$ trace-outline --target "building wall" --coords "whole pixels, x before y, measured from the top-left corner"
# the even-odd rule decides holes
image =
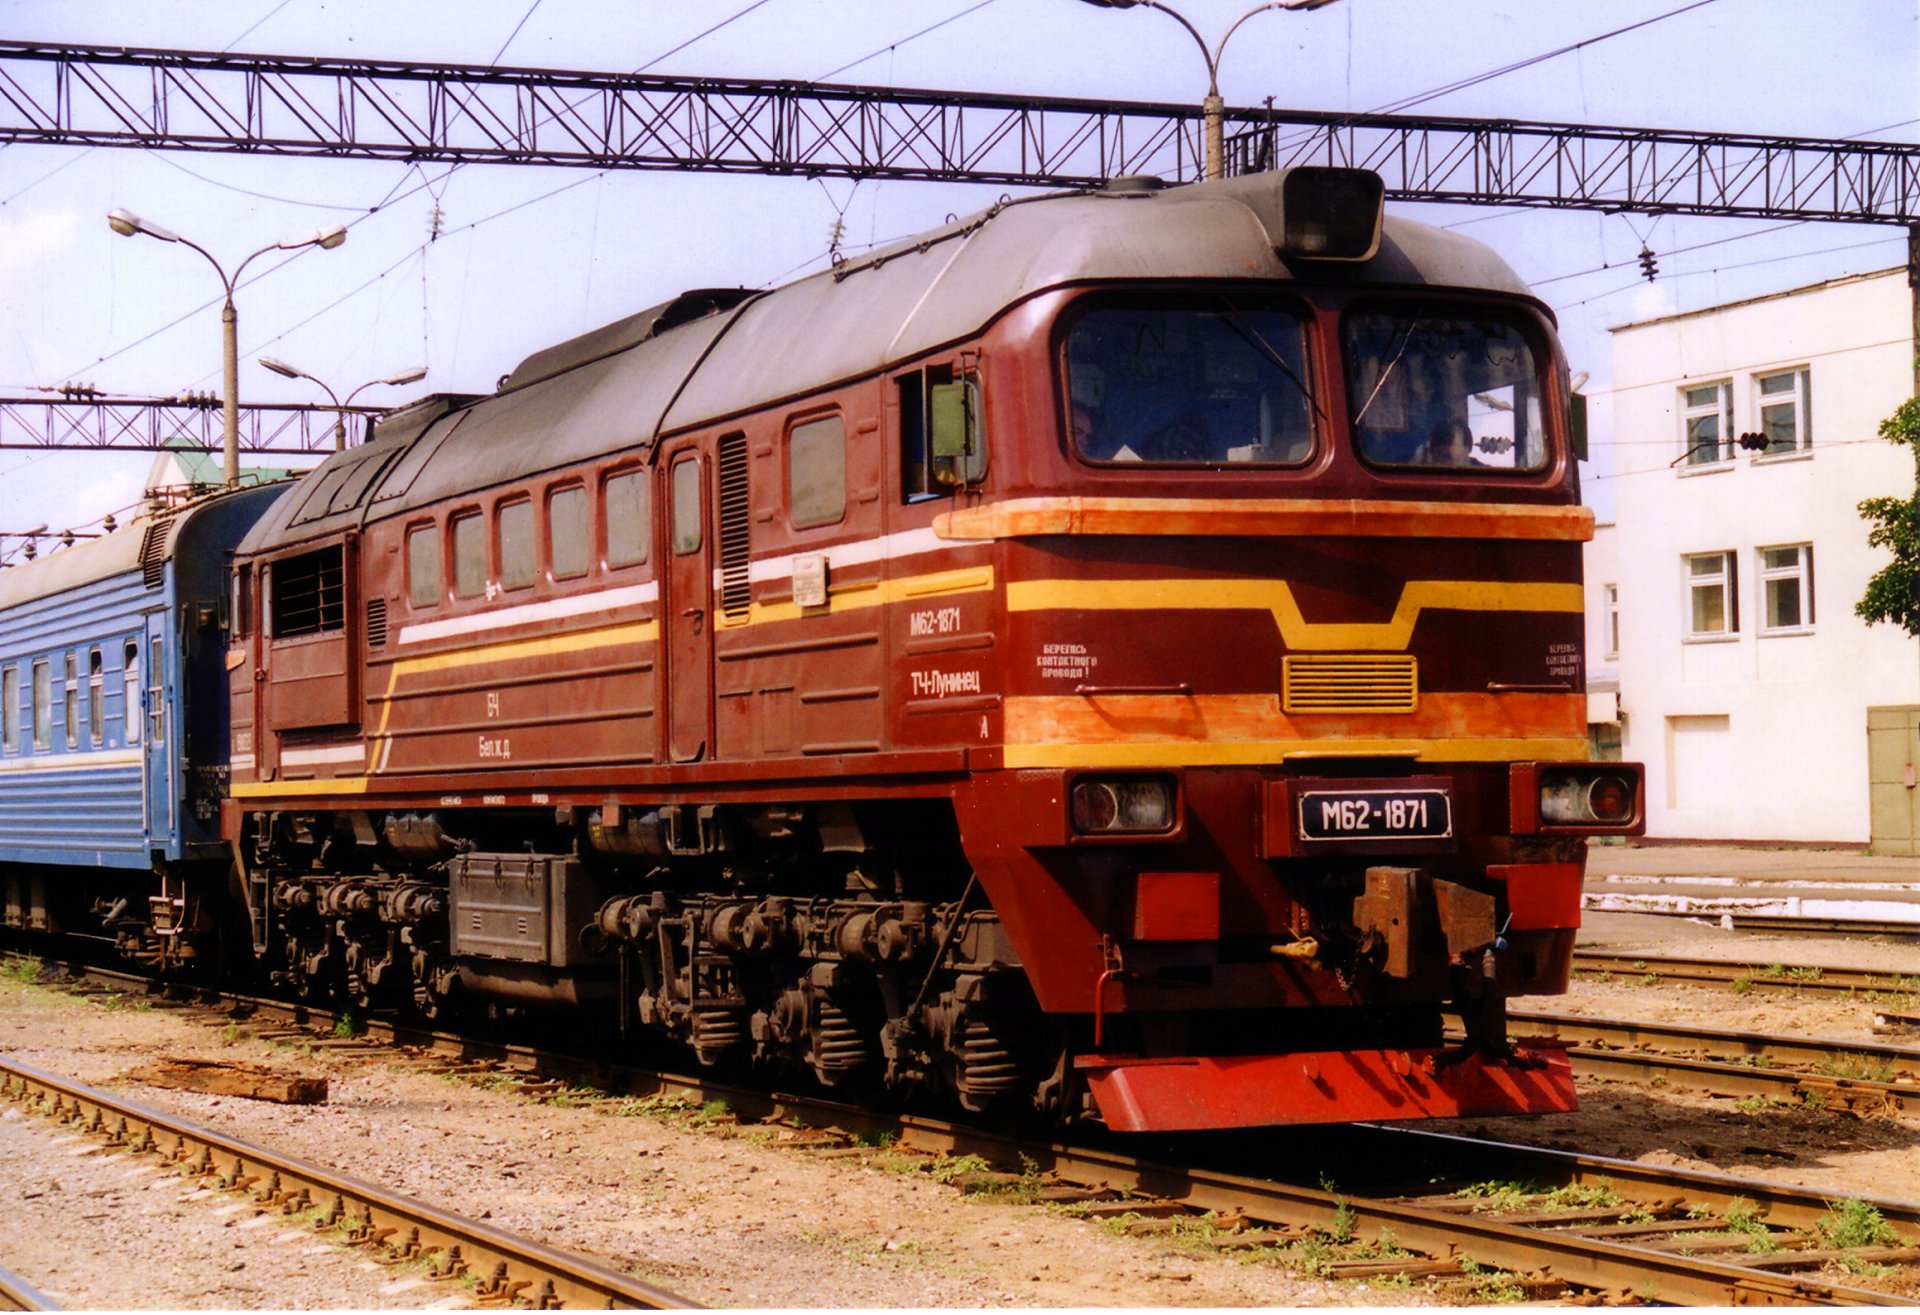
[[[1870,495],[1907,495],[1915,485],[1911,455],[1877,437],[1877,425],[1913,390],[1911,301],[1902,269],[1615,329],[1613,340],[1616,529],[1606,550],[1590,556],[1590,602],[1610,583],[1618,585],[1620,645],[1617,667],[1625,758],[1646,763],[1650,836],[1670,838],[1867,842],[1871,833],[1866,709],[1920,702],[1920,644],[1891,625],[1866,626],[1852,611],[1869,577],[1889,559],[1868,548],[1856,504]],[[1781,454],[1744,451],[1700,464],[1687,460],[1687,403],[1712,384],[1731,384],[1732,434],[1762,430],[1759,377],[1804,369],[1811,396],[1796,402],[1811,421],[1810,447]],[[1761,549],[1811,545],[1811,604],[1786,572],[1770,613],[1762,566],[1781,566],[1792,554],[1761,558]],[[1714,633],[1716,583],[1709,554],[1731,553],[1723,633]],[[1792,620],[1796,604],[1811,607],[1800,625],[1768,625]]]

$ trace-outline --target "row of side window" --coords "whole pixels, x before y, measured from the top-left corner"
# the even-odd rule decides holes
[[[23,750],[23,710],[34,751],[50,751],[55,748],[56,726],[53,715],[54,657],[32,659],[28,669],[32,701],[24,709],[21,696],[22,666],[16,663],[0,669],[0,753],[17,754]],[[86,679],[86,738],[83,744],[80,725],[82,700],[78,650],[69,650],[63,656],[61,749],[101,748],[106,739],[105,691],[107,674],[103,648],[86,649],[88,669]],[[138,744],[141,733],[140,701],[141,665],[137,640],[124,641],[124,743]]]
[[[407,596],[412,608],[429,608],[452,599],[468,599],[532,587],[544,577],[555,582],[584,578],[597,568],[610,572],[646,563],[651,533],[648,470],[635,466],[603,476],[594,487],[577,479],[550,485],[540,497],[517,493],[494,502],[490,514],[479,506],[455,510],[445,522],[425,521],[409,526],[406,536]],[[845,520],[848,500],[845,421],[838,413],[797,418],[789,424],[785,445],[788,519],[793,529],[822,528]],[[954,384],[953,370],[934,366],[897,379],[902,413],[903,501],[950,493],[953,480],[940,474],[932,452],[930,406],[935,387]],[[960,479],[977,479],[984,470],[984,450],[973,446],[964,456]],[[675,529],[689,523],[697,536],[698,516],[675,516]],[[967,408],[977,426],[978,398],[970,394]],[[676,542],[676,552],[698,548],[696,536],[690,546]]]
[[[574,481],[549,488],[539,504],[545,515],[537,520],[535,499],[521,494],[495,503],[491,519],[479,508],[456,510],[445,525],[427,521],[407,529],[406,548],[408,599],[414,608],[431,607],[445,600],[447,588],[445,560],[452,558],[452,597],[463,599],[530,587],[542,577],[541,543],[545,545],[544,573],[555,582],[587,577],[597,556],[603,570],[619,570],[646,562],[650,529],[646,470],[637,468],[610,474],[599,482],[598,535],[589,488]]]

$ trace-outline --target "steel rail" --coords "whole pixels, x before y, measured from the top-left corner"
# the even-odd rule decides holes
[[[55,1311],[64,1308],[18,1275],[4,1267],[0,1267],[0,1309],[27,1311]]]
[[[133,1154],[156,1154],[221,1189],[251,1196],[261,1208],[293,1216],[318,1212],[317,1228],[345,1227],[347,1241],[358,1246],[386,1245],[398,1258],[426,1260],[434,1277],[448,1281],[477,1278],[477,1297],[494,1304],[522,1299],[545,1308],[693,1308],[696,1304],[671,1292],[491,1226],[403,1196],[328,1168],[295,1159],[189,1121],[0,1056],[0,1097],[27,1104]]]
[[[1752,989],[1904,994],[1920,992],[1920,973],[1905,974],[1828,966],[1771,964],[1741,961],[1639,954],[1581,949],[1572,956],[1575,972],[1630,977],[1653,977],[1659,980],[1726,986],[1739,982]]]
[[[1032,1166],[1066,1185],[1136,1194],[1280,1228],[1330,1228],[1343,1210],[1364,1230],[1387,1229],[1401,1245],[1437,1258],[1462,1254],[1485,1266],[1523,1272],[1546,1272],[1579,1286],[1681,1304],[1903,1304],[1880,1292],[1567,1232],[1551,1231],[1379,1194],[1331,1191],[1283,1181],[1279,1176],[1344,1175],[1357,1164],[1417,1165],[1425,1172],[1449,1166],[1463,1180],[1478,1181],[1503,1172],[1534,1180],[1592,1185],[1604,1182],[1648,1202],[1670,1202],[1678,1191],[1701,1205],[1723,1209],[1736,1201],[1759,1202],[1771,1221],[1808,1230],[1828,1212],[1827,1196],[1786,1185],[1434,1133],[1379,1127],[1314,1129],[1318,1151],[1357,1136],[1375,1149],[1356,1155],[1333,1152],[1323,1164],[1275,1164],[1272,1178],[1150,1160],[1113,1147],[1029,1139],[952,1122],[869,1109],[802,1095],[753,1089],[507,1042],[486,1041],[385,1022],[370,1026],[370,1033],[466,1060],[480,1059],[544,1078],[589,1082],[607,1091],[674,1095],[695,1104],[721,1100],[744,1121],[792,1123],[877,1143],[890,1133],[895,1147],[937,1155],[973,1155],[999,1166]],[[260,1009],[325,1028],[336,1015],[304,1004],[259,1000]],[[1886,1218],[1920,1237],[1920,1205],[1876,1201]],[[1243,1143],[1222,1157],[1243,1167],[1248,1159]],[[89,975],[140,981],[132,975],[89,969]],[[1196,1159],[1210,1154],[1193,1142]]]
[[[1835,1038],[1783,1036],[1775,1034],[1642,1021],[1624,1021],[1547,1011],[1509,1010],[1510,1029],[1525,1035],[1541,1036],[1556,1035],[1576,1046],[1602,1046],[1618,1049],[1649,1049],[1738,1062],[1744,1067],[1753,1063],[1821,1069],[1878,1066],[1889,1074],[1903,1075],[1912,1082],[1920,1082],[1920,1047],[1878,1042],[1855,1042]]]

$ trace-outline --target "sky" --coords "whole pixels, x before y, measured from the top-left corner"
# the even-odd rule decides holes
[[[368,388],[361,401],[400,403],[429,391],[486,392],[528,354],[698,286],[771,286],[823,268],[836,221],[849,254],[991,204],[1003,189],[970,185],[302,159],[0,144],[0,395],[80,381],[111,393],[154,395],[219,388],[219,280],[193,251],[109,230],[105,214],[117,206],[195,240],[230,268],[252,250],[338,222],[352,227],[343,247],[254,260],[237,297],[243,404],[325,402],[317,386],[272,375],[254,361],[269,354],[347,390],[418,365],[431,371],[420,385]],[[1197,102],[1206,90],[1205,63],[1191,38],[1166,14],[1059,0],[190,0],[0,0],[0,35],[10,40],[834,82],[1122,100]],[[1219,62],[1227,103],[1339,112],[1378,109],[1576,42],[1578,50],[1417,104],[1418,113],[1920,143],[1920,0],[1605,0],[1344,0],[1311,13],[1262,13],[1238,29]],[[1396,204],[1394,211],[1492,244],[1556,311],[1573,371],[1588,373],[1597,446],[1584,489],[1604,520],[1610,506],[1609,327],[1905,262],[1905,233],[1898,228]],[[136,502],[151,454],[0,452],[0,533],[84,525]],[[1252,0],[1170,0],[1213,43]],[[1643,281],[1636,258],[1643,242],[1659,255],[1659,279]]]

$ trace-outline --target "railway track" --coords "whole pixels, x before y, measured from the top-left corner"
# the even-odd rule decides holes
[[[206,1190],[251,1202],[257,1213],[284,1215],[289,1227],[304,1227],[393,1264],[412,1264],[427,1283],[447,1284],[450,1293],[468,1290],[476,1305],[530,1305],[539,1308],[688,1308],[693,1302],[598,1265],[324,1167],[287,1157],[178,1117],[0,1056],[0,1100],[89,1137],[123,1154],[160,1163],[200,1181]]]
[[[63,1309],[21,1277],[4,1267],[0,1267],[0,1310],[39,1311]]]
[[[1920,1048],[1876,1043],[1858,1043],[1656,1023],[1624,1022],[1575,1015],[1515,1010],[1508,1017],[1514,1035],[1558,1038],[1568,1043],[1577,1075],[1648,1085],[1683,1087],[1727,1097],[1764,1100],[1810,1108],[1920,1114]]]
[[[1681,982],[1740,990],[1841,992],[1870,996],[1911,996],[1920,993],[1920,973],[1900,974],[1827,966],[1794,965],[1580,950],[1574,954],[1575,973],[1653,982]]]
[[[1343,1128],[1125,1143],[1037,1141],[930,1119],[897,1116],[805,1097],[751,1090],[503,1041],[485,1041],[377,1022],[358,1046],[383,1037],[436,1064],[496,1085],[508,1074],[535,1100],[563,1093],[577,1106],[584,1083],[612,1102],[631,1094],[673,1095],[693,1107],[720,1101],[741,1124],[788,1124],[794,1151],[862,1162],[918,1157],[928,1166],[984,1165],[945,1175],[962,1189],[1006,1192],[1068,1205],[1137,1230],[1183,1227],[1237,1248],[1269,1248],[1276,1258],[1308,1258],[1316,1272],[1343,1278],[1415,1278],[1467,1284],[1471,1300],[1499,1300],[1528,1295],[1706,1304],[1794,1303],[1903,1304],[1920,1294],[1920,1277],[1899,1267],[1920,1261],[1920,1205],[1889,1201],[1853,1203],[1875,1226],[1861,1237],[1846,1236],[1824,1194],[1754,1180],[1400,1129]],[[228,1000],[206,1020],[226,1026],[236,1004],[286,1031],[333,1028],[334,1014],[300,1004]],[[1422,1166],[1420,1181],[1405,1181],[1408,1165]],[[1873,1273],[1864,1283],[1844,1265]]]

